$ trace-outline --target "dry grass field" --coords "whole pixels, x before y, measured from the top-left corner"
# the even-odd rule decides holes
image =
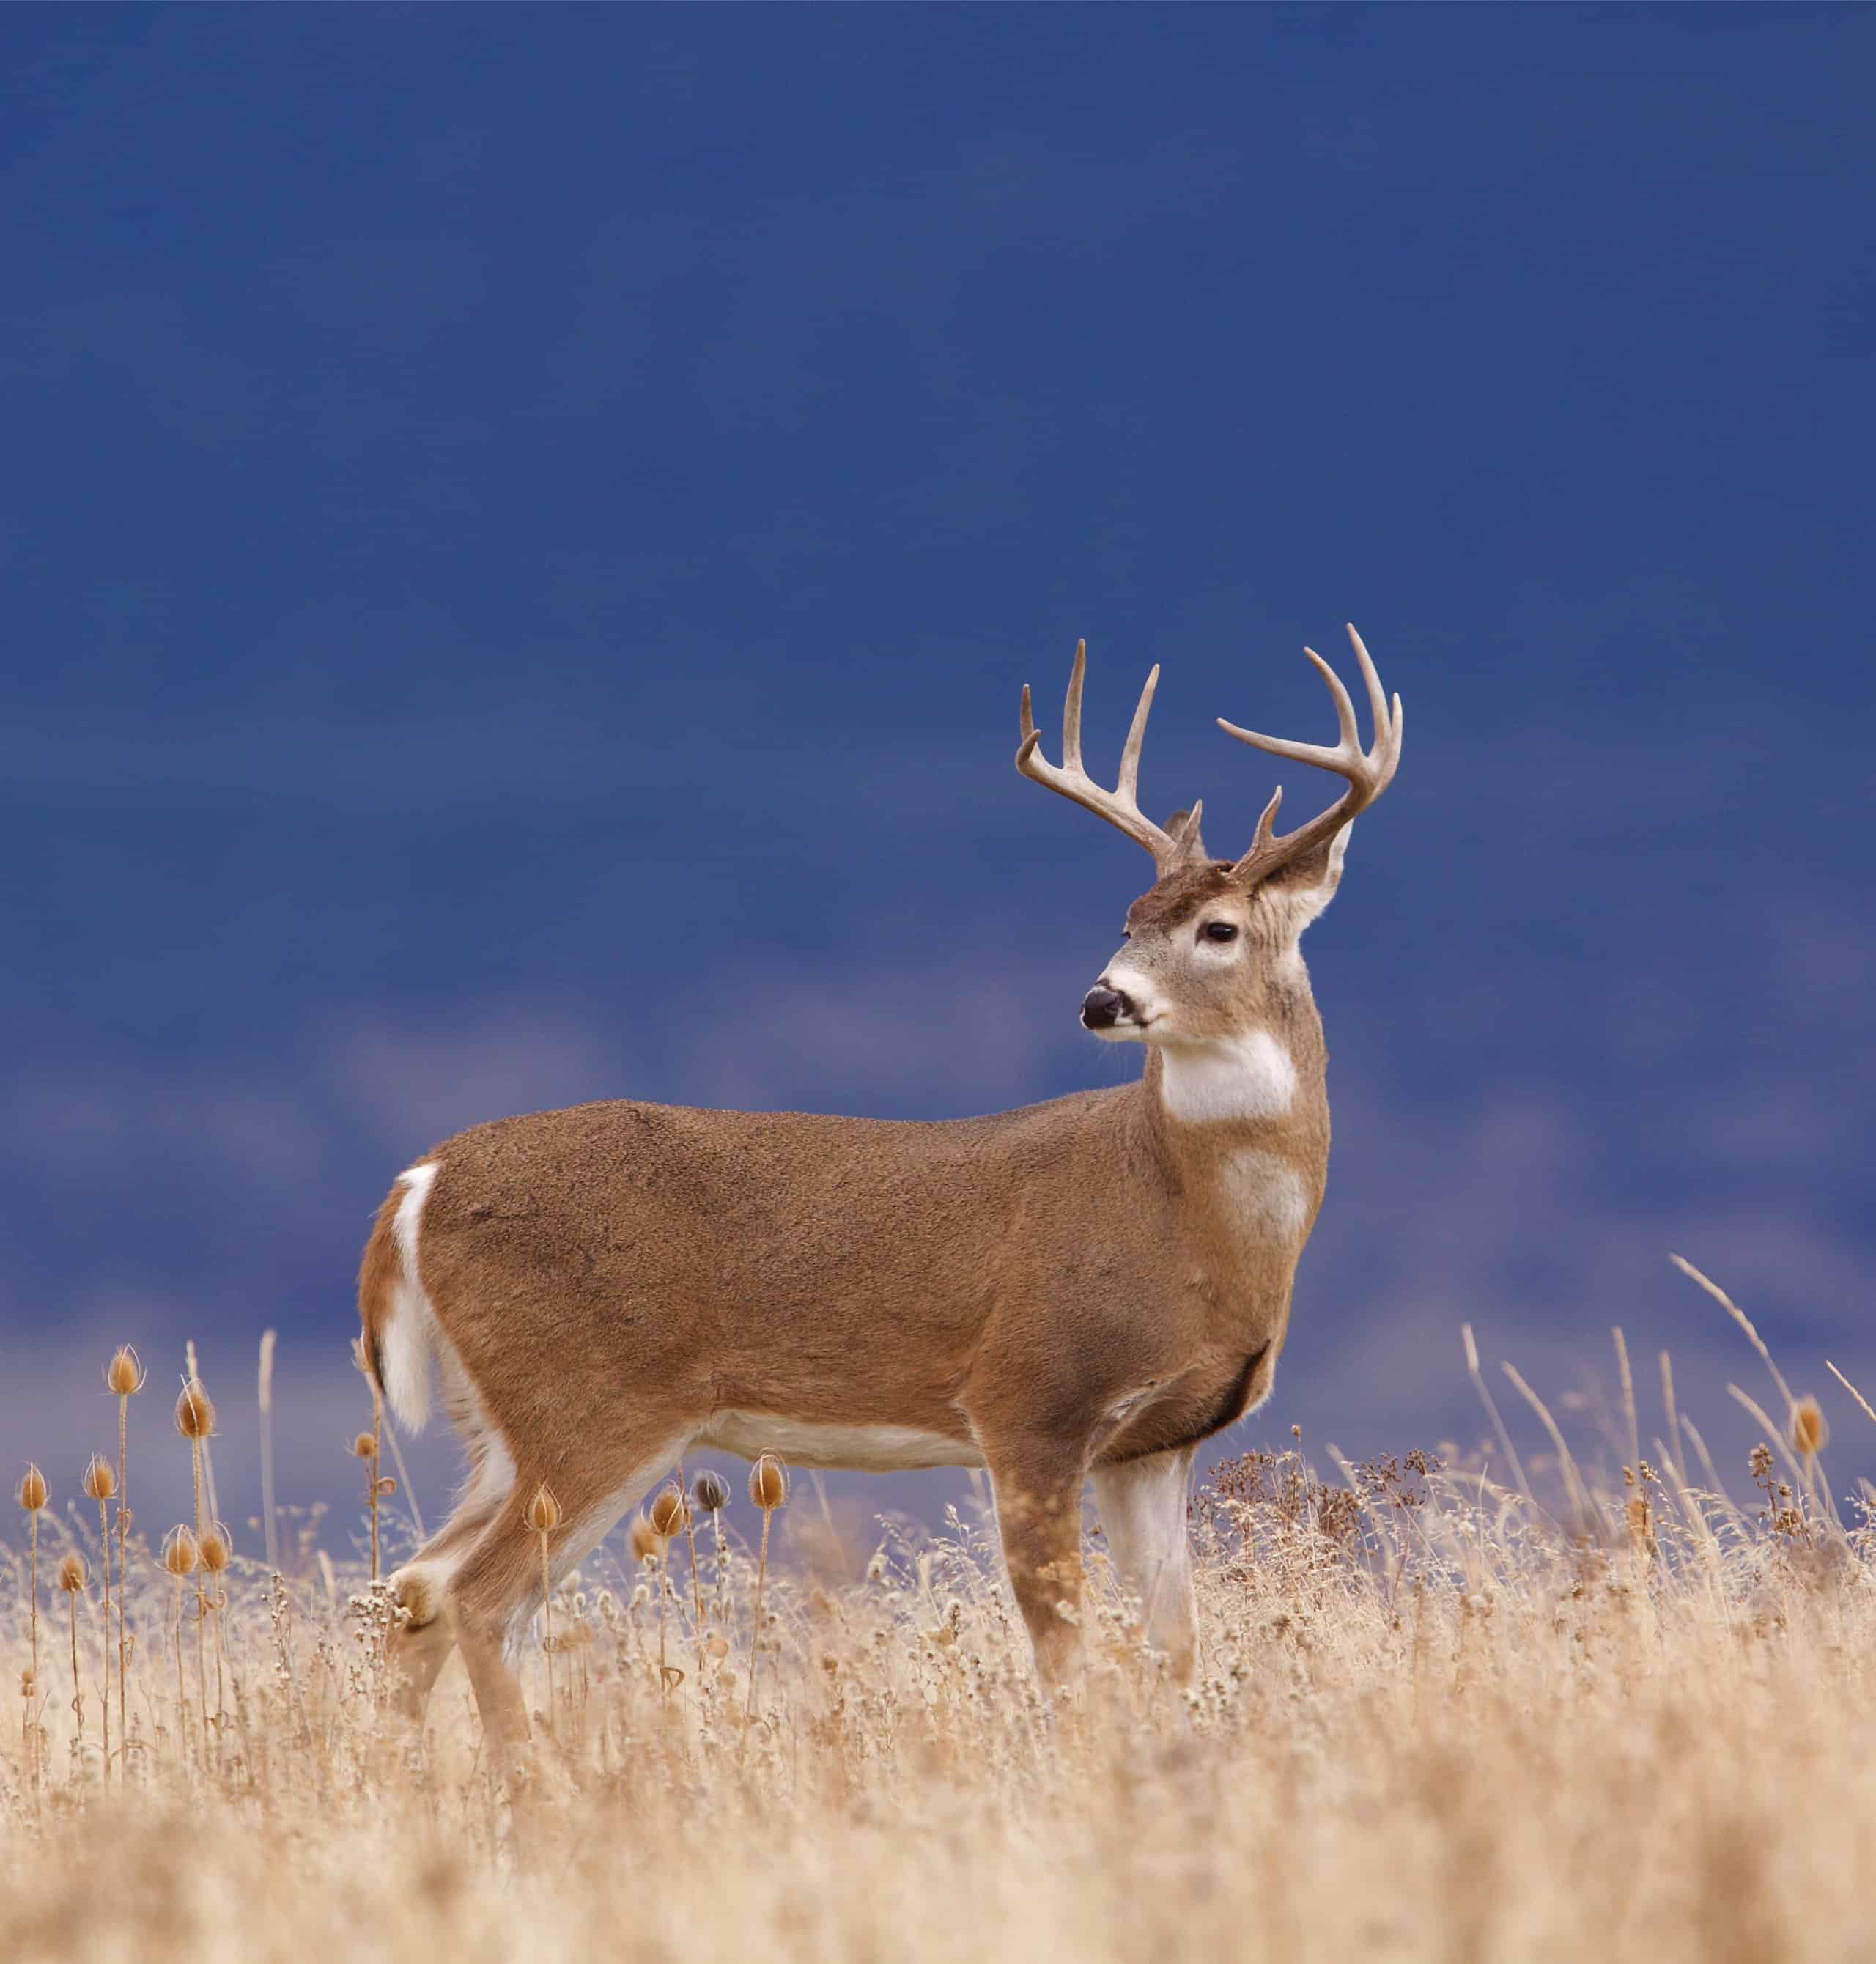
[[[0,1741],[0,1955],[16,1960],[755,1959],[1841,1959],[1871,1955],[1876,1887],[1876,1544],[1858,1507],[1829,1489],[1821,1419],[1778,1384],[1752,1463],[1715,1471],[1691,1426],[1667,1444],[1624,1403],[1629,1466],[1603,1491],[1561,1450],[1541,1474],[1498,1450],[1467,1466],[1420,1455],[1354,1468],[1296,1446],[1229,1462],[1194,1500],[1205,1647],[1198,1680],[1182,1688],[1140,1648],[1091,1534],[1084,1683],[1054,1705],[1039,1696],[986,1523],[955,1515],[943,1532],[839,1532],[807,1478],[793,1480],[762,1574],[759,1513],[746,1493],[616,1541],[561,1592],[520,1657],[536,1738],[512,1780],[493,1776],[459,1664],[448,1667],[421,1735],[387,1709],[388,1597],[363,1561],[295,1539],[277,1576],[221,1542],[136,1521],[104,1602],[116,1469],[47,1463],[48,1505],[12,1517],[0,1559],[0,1633],[14,1710]],[[189,1452],[156,1382],[130,1398],[130,1496],[146,1455]],[[389,1494],[381,1520],[386,1568],[406,1529]]]

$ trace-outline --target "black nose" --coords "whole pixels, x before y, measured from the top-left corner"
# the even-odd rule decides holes
[[[1134,1006],[1126,994],[1098,984],[1088,992],[1081,1006],[1080,1016],[1085,1026],[1092,1031],[1111,1028],[1123,1017],[1132,1017]]]

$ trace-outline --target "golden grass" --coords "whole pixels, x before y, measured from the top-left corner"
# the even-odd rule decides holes
[[[420,1734],[391,1713],[390,1593],[370,1581],[367,1523],[356,1560],[294,1553],[287,1575],[232,1555],[211,1520],[127,1536],[113,1607],[127,1620],[129,1668],[107,1760],[98,1717],[121,1658],[94,1579],[117,1531],[61,1508],[85,1455],[32,1520],[75,1620],[41,1652],[21,1724],[0,1751],[0,1954],[11,1960],[255,1960],[431,1955],[486,1959],[941,1959],[1855,1958],[1866,1954],[1876,1879],[1876,1537],[1829,1493],[1821,1413],[1803,1398],[1752,1461],[1749,1508],[1690,1479],[1679,1439],[1644,1455],[1623,1351],[1624,1469],[1605,1492],[1579,1459],[1556,1465],[1557,1513],[1483,1467],[1446,1468],[1419,1455],[1317,1472],[1296,1449],[1232,1461],[1195,1500],[1204,1663],[1190,1688],[1169,1683],[1091,1541],[1085,1682],[1063,1702],[1040,1696],[986,1526],[954,1514],[941,1534],[886,1530],[856,1547],[773,1468],[758,1469],[747,1513],[711,1472],[696,1492],[714,1533],[689,1537],[687,1496],[664,1496],[633,1553],[597,1558],[554,1598],[550,1650],[531,1636],[518,1657],[536,1741],[511,1786],[493,1778],[459,1664],[447,1668]],[[34,1641],[28,1516],[0,1550],[0,1644],[18,1685]],[[663,1661],[669,1618],[688,1662]],[[785,1558],[760,1558],[773,1520]]]

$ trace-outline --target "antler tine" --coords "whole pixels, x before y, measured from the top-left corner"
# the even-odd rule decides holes
[[[1080,734],[1082,704],[1086,672],[1086,639],[1079,639],[1064,705],[1063,730],[1063,768],[1070,772],[1082,770]]]
[[[1397,769],[1401,751],[1403,715],[1398,695],[1390,703],[1368,650],[1351,624],[1347,631],[1361,672],[1374,726],[1374,743],[1365,751],[1355,711],[1347,691],[1329,665],[1310,648],[1304,652],[1323,678],[1336,708],[1339,740],[1333,747],[1309,744],[1250,731],[1219,718],[1220,727],[1239,740],[1273,754],[1332,771],[1347,780],[1347,788],[1332,807],[1293,833],[1276,836],[1273,823],[1283,793],[1279,787],[1260,817],[1252,846],[1233,869],[1239,878],[1261,880],[1335,834],[1384,791]]]
[[[1041,755],[1028,685],[1023,687],[1019,711],[1020,744],[1015,761],[1018,772],[1067,797],[1112,824],[1148,850],[1162,872],[1180,861],[1184,845],[1145,817],[1137,802],[1137,772],[1146,721],[1159,672],[1156,665],[1150,672],[1137,704],[1124,749],[1118,787],[1111,791],[1098,785],[1089,777],[1082,760],[1080,722],[1086,666],[1086,643],[1079,642],[1064,707],[1063,766],[1053,766]]]
[[[1377,733],[1392,729],[1388,699],[1368,649],[1352,623],[1345,624],[1345,630],[1355,653],[1367,691],[1371,720]],[[1398,713],[1398,696],[1394,698],[1397,714]]]
[[[1121,795],[1136,804],[1139,764],[1147,721],[1160,672],[1157,663],[1150,669],[1134,712],[1124,748],[1118,778],[1118,788]]]
[[[1352,704],[1338,676],[1316,651],[1306,647],[1303,652],[1324,679],[1334,701],[1339,723],[1339,740],[1336,746],[1325,746],[1264,735],[1218,719],[1220,727],[1241,741],[1291,760],[1336,770],[1350,753],[1359,755],[1362,748]],[[1385,718],[1377,720],[1377,731],[1386,729]]]

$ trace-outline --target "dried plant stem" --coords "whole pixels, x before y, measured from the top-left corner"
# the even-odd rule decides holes
[[[749,1677],[745,1716],[745,1738],[746,1742],[747,1728],[752,1722],[762,1640],[762,1612],[771,1523],[771,1511],[766,1508],[762,1510],[762,1525],[758,1558],[758,1574],[754,1606]]]
[[[1833,1363],[1826,1359],[1826,1367],[1849,1392],[1866,1415],[1876,1423],[1876,1410],[1857,1388]]]
[[[118,1683],[120,1722],[124,1735],[123,1749],[127,1754],[129,1742],[127,1694],[127,1541],[130,1519],[127,1506],[127,1411],[129,1392],[119,1394],[120,1413],[118,1472],[115,1522],[118,1558]],[[107,1565],[110,1552],[107,1544],[104,1555]]]
[[[212,1420],[200,1441],[202,1462],[201,1473],[206,1491],[208,1519],[218,1520],[221,1518],[214,1479],[210,1441],[213,1429]],[[199,1387],[200,1380],[195,1346],[192,1339],[188,1340],[184,1347],[189,1382]],[[198,1520],[198,1535],[201,1523]]]
[[[178,1574],[175,1579],[175,1635],[178,1706],[177,1734],[179,1744],[186,1753],[188,1741],[186,1693],[184,1670],[183,1609],[184,1590],[182,1575]]]
[[[258,1392],[258,1399],[264,1546],[270,1572],[278,1572],[279,1567],[274,1487],[274,1468],[271,1420],[272,1407],[272,1374],[277,1333],[271,1328],[264,1332],[260,1344]]]
[[[1669,1254],[1670,1262],[1717,1301],[1743,1332],[1766,1368],[1785,1404],[1788,1413],[1797,1401],[1753,1324],[1727,1293],[1695,1266],[1677,1254]]]
[[[77,1601],[80,1591],[69,1589],[66,1591],[69,1608],[72,1674],[73,1689],[72,1703],[77,1738],[81,1744],[84,1737],[84,1704],[79,1671],[77,1635]]]
[[[101,1694],[101,1721],[102,1736],[104,1778],[107,1783],[110,1777],[111,1756],[110,1715],[111,1712],[109,1649],[111,1625],[111,1550],[106,1516],[106,1502],[101,1497],[98,1503],[99,1513],[103,1587],[102,1646],[104,1655]],[[120,1709],[120,1729],[125,1722],[121,1704]]]
[[[380,1461],[382,1433],[382,1404],[375,1383],[372,1384],[373,1423],[370,1461],[370,1581],[375,1587],[380,1577]]]
[[[29,1513],[29,1589],[31,1667],[35,1683],[37,1680],[39,1662],[37,1635],[37,1559],[39,1541],[38,1510],[35,1509]]]
[[[668,1568],[666,1552],[669,1544],[662,1545],[656,1558],[658,1603],[659,1651],[659,1674],[661,1693],[668,1693],[671,1688],[666,1644],[666,1600],[668,1591]]]
[[[210,1615],[206,1590],[198,1581],[195,1620],[197,1635],[197,1660],[199,1727],[204,1765],[207,1760],[208,1742],[208,1712],[206,1695],[206,1661],[207,1626]]]
[[[694,1605],[695,1651],[698,1681],[701,1683],[704,1658],[704,1621],[697,1561],[692,1509],[687,1502],[682,1510]],[[679,1494],[688,1495],[689,1491],[681,1455],[676,1465],[675,1475]]]
[[[1470,1324],[1462,1324],[1462,1336],[1469,1375],[1486,1410],[1519,1491],[1527,1503],[1535,1505],[1521,1463],[1480,1369],[1479,1356]]]
[[[404,1497],[419,1544],[428,1538],[421,1510],[399,1446],[395,1425],[386,1427],[383,1435],[384,1443],[390,1450],[401,1492]]]
[[[552,1617],[552,1585],[548,1532],[544,1530],[539,1535],[543,1581],[544,1651],[546,1658],[548,1685],[548,1714],[550,1727],[556,1718],[554,1664],[554,1642]]]

